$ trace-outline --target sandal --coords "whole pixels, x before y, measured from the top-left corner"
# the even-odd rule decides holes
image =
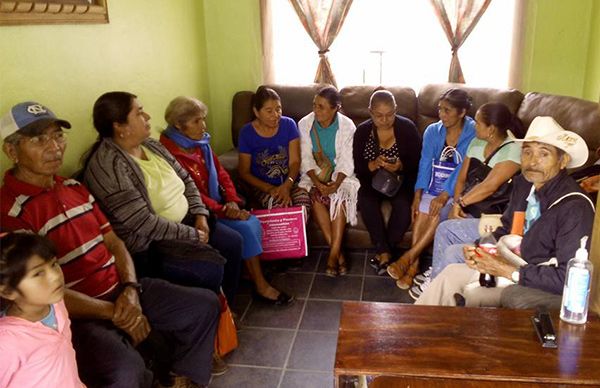
[[[415,260],[410,266],[409,268],[403,276],[396,282],[396,286],[401,289],[408,289],[412,286],[413,280],[414,277],[418,274],[418,270],[419,260]]]
[[[348,271],[347,263],[346,262],[345,257],[342,261],[338,261],[338,273],[340,276],[344,276],[347,275]]]
[[[397,261],[393,263],[388,265],[386,269],[389,276],[396,280],[398,280],[407,272],[411,265],[410,258],[403,256]]]
[[[331,277],[333,278],[338,276],[339,275],[337,265],[335,264],[330,264],[328,259],[328,261],[326,267],[325,274],[326,276]]]

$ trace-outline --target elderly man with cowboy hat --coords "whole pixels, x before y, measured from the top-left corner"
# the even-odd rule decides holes
[[[450,264],[436,277],[417,300],[415,304],[434,305],[500,306],[515,308],[533,308],[542,306],[553,309],[560,308],[562,292],[565,280],[567,263],[574,256],[582,238],[591,235],[594,215],[594,205],[578,185],[567,173],[567,168],[575,168],[584,164],[588,157],[588,149],[584,140],[575,133],[564,129],[551,117],[536,117],[532,122],[524,139],[514,139],[522,143],[521,166],[522,174],[513,179],[513,189],[508,207],[501,217],[502,225],[493,234],[499,240],[498,251],[493,254],[473,245],[463,245],[464,263]],[[519,236],[509,235],[515,214],[525,214],[522,241]],[[478,286],[481,272],[498,277],[498,287],[488,288]]]
[[[6,172],[0,192],[0,226],[2,230],[33,232],[44,236],[53,241],[58,251],[58,261],[63,271],[66,285],[65,303],[72,320],[72,337],[82,380],[90,386],[119,387],[150,387],[154,378],[163,386],[207,386],[210,379],[214,340],[219,318],[219,303],[216,295],[210,290],[175,285],[159,279],[137,278],[131,256],[86,188],[77,181],[56,176],[61,165],[66,146],[66,135],[62,128],[71,128],[70,123],[56,117],[50,109],[36,102],[25,102],[15,105],[0,121],[0,137],[3,141],[3,150],[14,163],[14,167]],[[148,354],[160,376],[154,375],[146,367],[142,353]],[[163,345],[167,337],[171,344],[161,347],[161,354],[155,352],[157,343]]]

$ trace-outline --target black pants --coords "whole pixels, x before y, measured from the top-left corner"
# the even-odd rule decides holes
[[[214,340],[220,313],[220,305],[215,293],[205,289],[175,285],[159,279],[140,279],[143,289],[140,299],[143,313],[147,318],[152,329],[170,340],[172,353],[168,355],[171,362],[170,370],[179,375],[186,376],[199,384],[208,384],[211,373],[212,354],[214,350]],[[127,335],[107,320],[72,319],[72,339],[75,350],[79,372],[83,382],[89,387],[150,387],[153,379],[152,373],[146,368],[143,357],[131,344]],[[140,346],[147,345],[145,340]]]
[[[392,198],[386,196],[373,189],[370,185],[361,185],[358,194],[358,204],[361,215],[369,233],[372,243],[375,245],[377,254],[386,253],[393,254],[395,250],[402,240],[405,233],[409,227],[411,222],[410,208],[412,203],[412,194],[406,190],[402,189]],[[381,207],[383,200],[388,200],[391,204],[392,210],[387,227],[382,212]]]
[[[215,223],[211,228],[209,245],[190,240],[175,240],[153,241],[148,250],[134,254],[134,259],[138,276],[158,277],[180,285],[208,288],[218,293],[221,285],[230,305],[232,302],[238,286],[241,269],[243,239],[240,234],[221,224]]]

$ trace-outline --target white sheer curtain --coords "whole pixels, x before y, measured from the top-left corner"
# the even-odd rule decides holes
[[[447,81],[451,55],[447,39],[428,0],[354,0],[346,18],[344,26],[332,46],[329,57],[339,87],[362,84],[406,85],[418,90],[423,84]],[[478,24],[460,50],[461,65],[470,86],[507,87],[511,62],[515,0],[492,1]],[[272,65],[274,72],[272,82],[288,84],[305,84],[312,83],[318,60],[314,52],[314,44],[306,33],[288,1],[270,1],[272,14]]]

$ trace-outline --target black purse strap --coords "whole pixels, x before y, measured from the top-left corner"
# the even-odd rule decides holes
[[[514,141],[510,141],[504,143],[497,148],[484,160],[483,164],[487,166],[494,155],[504,147],[505,146],[514,143]]]
[[[377,147],[377,153],[376,157],[380,156],[381,154],[381,148],[377,132],[377,128],[373,125],[372,132],[372,136],[373,134],[374,141]]]

